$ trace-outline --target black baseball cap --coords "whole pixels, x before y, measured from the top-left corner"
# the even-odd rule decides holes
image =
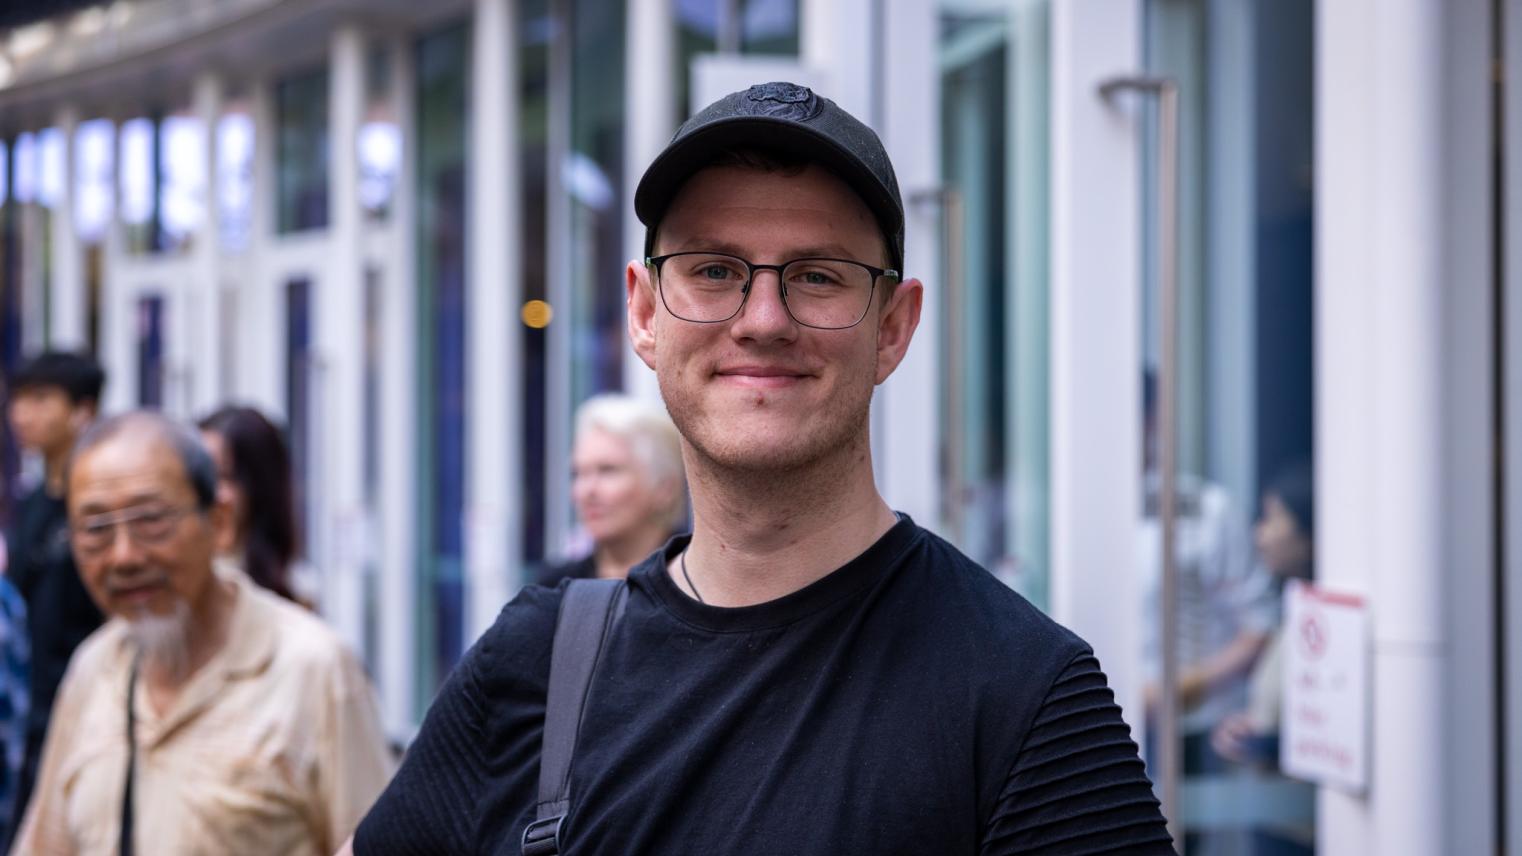
[[[646,253],[651,253],[654,231],[673,198],[687,180],[725,150],[755,148],[785,152],[816,163],[846,182],[875,214],[888,244],[891,265],[902,274],[904,246],[904,208],[893,167],[877,134],[838,105],[803,86],[785,82],[759,84],[717,100],[687,120],[646,170],[634,194],[635,213],[647,228]]]

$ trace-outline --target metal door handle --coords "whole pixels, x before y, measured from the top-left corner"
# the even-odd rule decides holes
[[[1162,560],[1160,651],[1162,669],[1156,740],[1161,786],[1161,799],[1168,829],[1181,856],[1184,848],[1180,817],[1181,740],[1179,734],[1177,640],[1177,568],[1175,547],[1177,515],[1177,433],[1176,406],[1178,284],[1177,280],[1178,228],[1177,174],[1178,170],[1178,95],[1176,82],[1171,78],[1141,75],[1112,77],[1099,85],[1099,94],[1109,102],[1128,90],[1156,97],[1158,106],[1156,175],[1157,181],[1157,272],[1160,295],[1161,361],[1157,380],[1158,460],[1160,480],[1159,507]]]

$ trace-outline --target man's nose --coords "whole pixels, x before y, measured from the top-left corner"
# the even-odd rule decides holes
[[[130,535],[127,525],[119,522],[113,525],[110,534],[109,544],[105,554],[110,563],[117,566],[135,564],[141,558],[141,552],[134,538]]]
[[[797,326],[785,306],[780,274],[775,271],[765,270],[755,272],[744,306],[732,325],[732,334],[738,338],[763,339],[769,340],[794,338],[797,333]]]

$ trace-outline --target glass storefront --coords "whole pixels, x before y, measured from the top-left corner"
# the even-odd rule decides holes
[[[1190,854],[1308,854],[1314,851],[1314,788],[1277,772],[1280,590],[1285,577],[1314,575],[1312,231],[1313,4],[1308,0],[1268,5],[1201,0],[1153,0],[1145,6],[1144,49],[1149,72],[1176,80],[1179,96],[1178,263],[1176,441],[1179,516],[1174,554],[1178,575],[1177,625],[1182,783],[1178,811]],[[1144,582],[1144,659],[1154,689],[1160,673],[1160,579],[1158,384],[1162,349],[1160,288],[1156,278],[1156,175],[1148,170],[1144,190],[1144,264],[1139,363],[1144,395],[1138,437],[1144,445],[1143,510],[1136,560]],[[1146,134],[1142,164],[1154,163],[1153,134]],[[1156,738],[1148,744],[1149,763],[1158,763]],[[1157,728],[1148,708],[1149,734]]]
[[[324,67],[304,73],[288,76],[279,81],[275,89],[276,137],[276,228],[279,234],[325,228],[329,222],[328,177],[330,159],[329,142],[329,74]]]
[[[466,246],[466,185],[470,52],[470,26],[463,24],[432,32],[416,41],[417,97],[417,327],[418,485],[419,595],[417,609],[419,706],[424,708],[462,652],[465,411]]]
[[[942,115],[943,189],[940,198],[943,233],[948,249],[940,307],[941,437],[940,462],[944,495],[943,514],[950,536],[959,547],[1040,606],[1046,605],[1048,569],[1047,373],[1048,215],[1047,193],[1048,133],[1047,105],[1049,12],[1044,2],[992,10],[984,3],[948,2],[941,4],[940,62]]]
[[[519,157],[522,212],[520,245],[524,249],[520,266],[524,302],[549,300],[547,256],[548,238],[547,199],[548,139],[551,35],[553,25],[549,0],[529,0],[518,5],[520,49],[518,60],[519,102]],[[531,566],[547,559],[547,480],[551,471],[547,464],[546,415],[548,411],[547,384],[548,333],[546,324],[523,324],[522,351],[517,369],[521,372],[521,457],[523,512],[521,535],[524,562]]]

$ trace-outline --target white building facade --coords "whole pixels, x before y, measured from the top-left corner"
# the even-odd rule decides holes
[[[108,368],[107,410],[148,406],[193,419],[226,402],[253,403],[285,424],[296,456],[307,540],[303,575],[323,612],[370,664],[392,733],[407,738],[448,670],[531,572],[579,543],[568,492],[570,415],[580,399],[609,389],[656,397],[654,379],[624,344],[622,268],[644,245],[630,199],[639,174],[690,111],[760,79],[795,79],[828,95],[880,131],[908,205],[906,268],[928,284],[925,312],[911,355],[874,401],[873,435],[880,485],[893,505],[940,532],[1092,642],[1141,739],[1168,742],[1142,715],[1148,642],[1159,621],[1138,537],[1153,511],[1143,427],[1144,377],[1177,360],[1165,384],[1177,470],[1227,498],[1219,517],[1246,557],[1262,490],[1287,468],[1315,462],[1317,582],[1365,597],[1373,625],[1369,787],[1358,794],[1322,787],[1305,803],[1274,773],[1195,763],[1202,735],[1177,734],[1185,773],[1169,807],[1192,853],[1259,853],[1263,831],[1289,851],[1340,854],[1522,853],[1522,451],[1522,294],[1521,87],[1522,7],[1510,0],[446,0],[119,0],[0,31],[0,365],[46,347],[91,349]],[[1163,338],[1165,260],[1177,287],[1170,349]],[[1177,95],[1176,125],[1155,99],[1161,81]],[[1155,166],[1176,150],[1176,181]],[[1121,78],[1142,88],[1101,92]]]

